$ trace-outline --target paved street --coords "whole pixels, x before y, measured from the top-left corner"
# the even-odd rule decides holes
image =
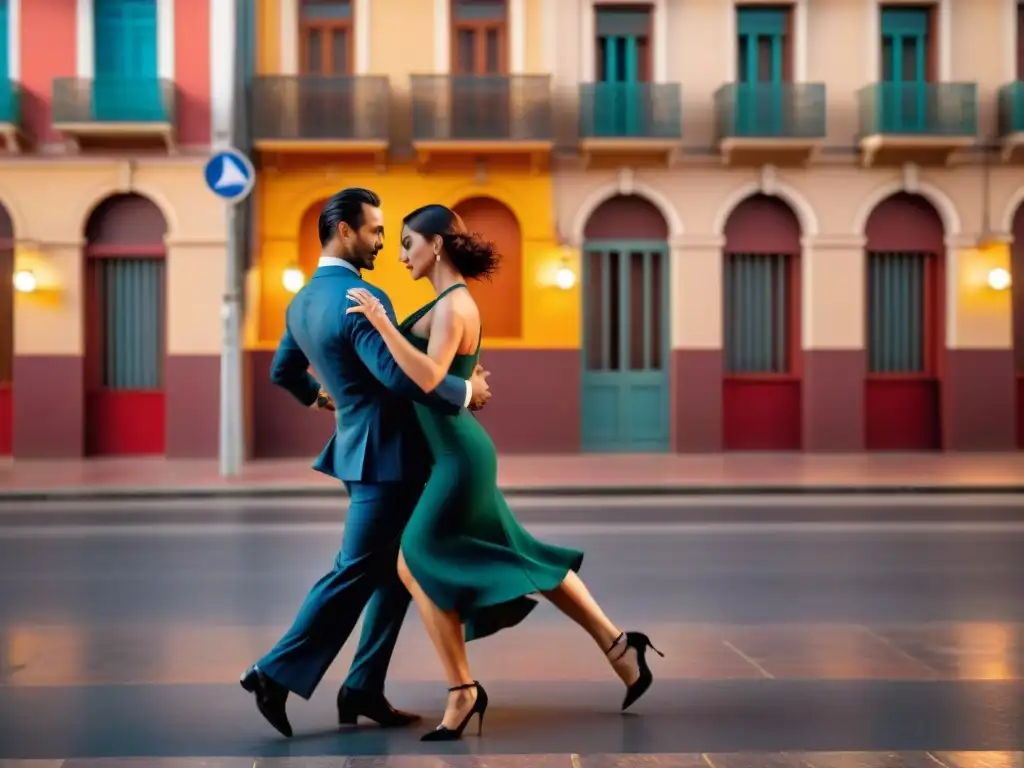
[[[617,754],[645,755],[655,764],[682,766],[857,765],[1021,766],[1020,757],[977,753],[1024,751],[1024,505],[1013,499],[854,499],[843,502],[802,499],[633,500],[513,501],[513,506],[537,536],[586,549],[582,574],[615,621],[648,632],[667,658],[653,658],[656,685],[629,716],[617,712],[622,693],[592,641],[545,604],[523,626],[471,646],[474,671],[493,699],[484,734],[454,746],[422,745],[418,729],[391,732],[368,727],[339,734],[332,722],[333,696],[353,650],[347,647],[312,701],[289,703],[296,739],[284,741],[264,723],[236,682],[239,672],[271,644],[288,623],[308,587],[332,561],[342,529],[327,500],[236,502],[8,505],[0,513],[0,759],[67,760],[66,766],[96,765],[86,758],[135,757],[131,765],[162,765],[155,757],[225,758],[213,765],[343,765],[301,757],[354,755],[345,765],[420,765],[411,756],[444,755],[451,765],[602,766],[632,764]],[[391,672],[388,693],[395,703],[437,719],[445,698],[440,669],[414,611],[410,611]],[[523,760],[477,757],[523,755]]]

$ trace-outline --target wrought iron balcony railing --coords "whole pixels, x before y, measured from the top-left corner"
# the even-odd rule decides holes
[[[579,85],[579,131],[581,139],[607,138],[672,140],[682,138],[681,91],[679,84],[642,82],[630,83],[598,82]]]
[[[977,87],[975,83],[941,83],[879,82],[860,89],[857,94],[860,136],[884,134],[963,137],[977,134]]]
[[[549,142],[553,140],[553,114],[551,78],[546,75],[489,76],[440,75],[414,75],[411,80],[412,110],[412,137],[414,141],[476,141]]]
[[[1000,88],[998,94],[998,119],[999,133],[1001,137],[1024,132],[1024,81],[1016,81],[1005,85]]]
[[[254,141],[387,142],[389,138],[390,91],[388,78],[384,76],[294,76],[274,75],[254,78],[251,105],[252,132]]]
[[[820,83],[729,83],[719,88],[714,95],[716,130],[719,139],[738,138],[763,138],[774,139],[797,138],[810,139],[825,138],[827,106],[825,85]]]
[[[174,82],[167,79],[149,78],[101,77],[92,79],[80,78],[58,78],[53,82],[53,124],[93,124],[116,123],[151,124],[170,124],[174,122],[176,107],[176,91]]]

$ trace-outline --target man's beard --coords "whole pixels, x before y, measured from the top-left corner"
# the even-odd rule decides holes
[[[344,254],[343,258],[347,261],[355,266],[359,269],[374,270],[374,259],[379,250],[375,248],[365,248],[358,246],[353,246],[351,250]]]

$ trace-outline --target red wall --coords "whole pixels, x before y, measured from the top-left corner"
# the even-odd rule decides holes
[[[51,127],[52,86],[54,78],[76,76],[76,0],[30,0],[21,4],[21,81],[24,93],[23,102],[23,123],[28,134],[37,142],[59,141],[60,137]]]
[[[210,0],[178,0],[175,4],[175,72],[178,89],[178,119],[177,132],[179,142],[184,145],[206,145],[210,143],[211,123],[210,92]]]

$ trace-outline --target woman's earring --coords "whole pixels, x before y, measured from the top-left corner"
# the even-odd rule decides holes
[[[440,263],[440,255],[439,251],[435,251],[435,258],[436,262]]]

